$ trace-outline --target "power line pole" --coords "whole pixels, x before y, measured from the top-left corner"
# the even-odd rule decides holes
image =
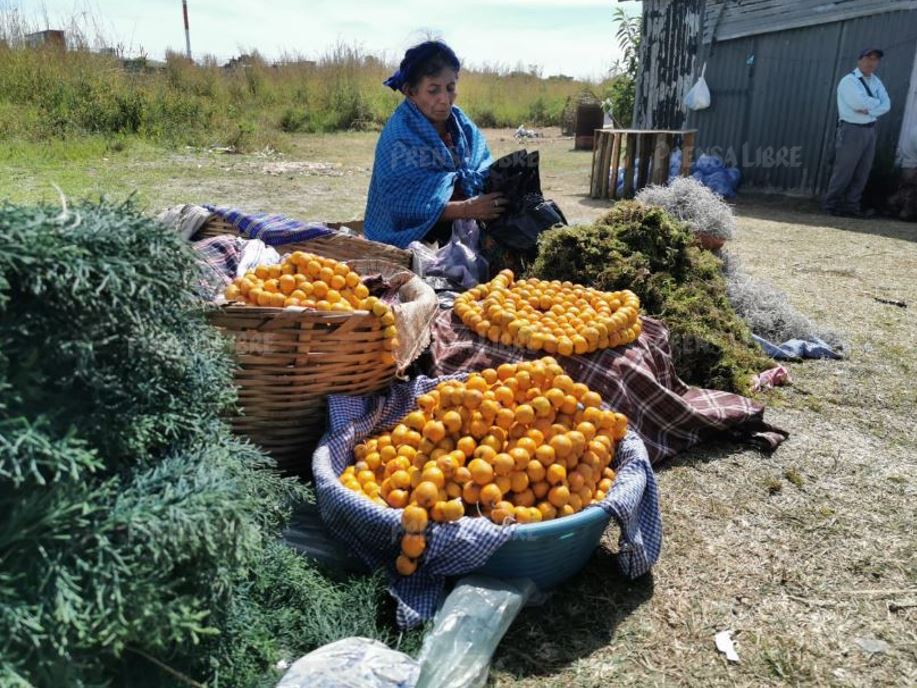
[[[189,61],[192,60],[188,14],[187,0],[182,0],[183,12],[184,26],[186,41],[186,56]]]

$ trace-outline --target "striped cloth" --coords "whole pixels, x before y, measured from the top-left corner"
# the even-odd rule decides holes
[[[249,213],[232,207],[204,205],[207,210],[235,226],[242,238],[262,240],[267,245],[274,246],[305,241],[333,234],[334,230],[330,229],[320,222],[305,222],[276,214],[260,213]]]
[[[420,377],[412,381],[393,385],[387,394],[367,397],[329,396],[329,427],[313,457],[312,466],[319,510],[325,525],[373,570],[384,569],[389,575],[391,593],[397,602],[396,621],[401,628],[412,627],[433,616],[443,597],[445,578],[466,574],[482,566],[497,549],[512,537],[519,526],[499,526],[484,518],[465,517],[454,523],[432,524],[427,535],[427,546],[417,571],[409,577],[400,576],[393,568],[403,533],[400,522],[402,510],[383,508],[341,485],[337,478],[352,461],[353,446],[374,432],[393,427],[407,412],[416,407],[415,398],[431,389],[444,379]],[[618,563],[624,575],[634,577],[644,574],[657,560],[661,549],[662,529],[655,477],[642,442],[630,432],[617,448],[613,466],[618,473],[613,486],[601,504],[590,508],[602,508],[618,522],[621,530]],[[466,375],[451,375],[450,379],[462,378]]]
[[[764,406],[750,399],[723,391],[690,387],[678,378],[672,359],[667,330],[661,321],[643,316],[643,330],[638,340],[627,347],[598,351],[591,354],[557,358],[572,379],[586,384],[615,409],[626,415],[646,446],[651,462],[656,464],[715,435],[752,443],[766,450],[774,450],[789,434],[764,422]],[[475,335],[449,310],[443,310],[433,323],[433,342],[424,372],[434,376],[498,366],[502,363],[537,358],[543,354],[495,344]]]
[[[197,252],[197,259],[203,274],[202,285],[203,295],[207,300],[211,300],[218,294],[222,294],[226,286],[236,276],[243,249],[244,242],[238,238],[225,235],[200,240],[193,243],[192,247]]]
[[[455,149],[450,150],[432,124],[410,100],[405,99],[388,120],[377,143],[365,214],[365,238],[405,248],[413,241],[422,239],[438,220],[457,187],[467,199],[481,193],[492,158],[483,135],[461,109],[454,106],[448,124]]]

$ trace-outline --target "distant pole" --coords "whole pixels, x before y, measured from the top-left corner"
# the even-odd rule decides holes
[[[186,39],[186,54],[188,61],[192,60],[190,38],[187,0],[182,0],[185,35]]]

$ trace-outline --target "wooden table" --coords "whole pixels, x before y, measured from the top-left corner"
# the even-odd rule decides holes
[[[593,199],[617,198],[617,172],[624,155],[624,177],[621,198],[632,198],[637,191],[650,184],[665,184],[668,179],[671,155],[677,136],[681,141],[682,159],[679,174],[686,177],[689,173],[694,153],[695,130],[644,130],[622,129],[595,129],[590,195]],[[652,175],[648,174],[652,163]]]

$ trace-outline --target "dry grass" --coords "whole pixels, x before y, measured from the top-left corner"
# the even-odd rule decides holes
[[[731,246],[751,274],[782,287],[798,311],[841,334],[852,346],[847,361],[790,364],[796,385],[770,394],[768,420],[791,431],[791,438],[772,456],[731,444],[712,443],[683,454],[659,471],[665,536],[662,558],[652,575],[633,582],[617,577],[607,549],[600,550],[585,572],[540,606],[523,611],[496,654],[491,683],[496,686],[904,686],[917,684],[917,544],[913,531],[917,493],[914,378],[917,373],[917,228],[896,222],[835,219],[815,214],[810,203],[761,199],[738,203],[738,234]],[[136,188],[152,211],[172,202],[203,201],[282,211],[299,217],[345,219],[362,216],[375,135],[292,136],[286,161],[336,163],[338,175],[296,173],[283,177],[258,171],[269,159],[193,152],[181,155],[140,148],[70,160],[0,160],[0,198],[56,198],[50,182],[59,180],[70,195],[105,189],[116,197]],[[543,185],[571,219],[592,220],[608,206],[585,198],[591,154],[571,151],[572,142],[555,136],[533,145],[541,148]],[[730,666],[714,647],[714,634],[732,628],[741,662]],[[516,148],[507,131],[491,131],[489,137],[497,155]],[[870,655],[857,644],[858,637],[887,641],[888,651]],[[878,303],[872,296],[908,301],[908,309]],[[618,537],[612,528],[606,536],[610,546]]]

